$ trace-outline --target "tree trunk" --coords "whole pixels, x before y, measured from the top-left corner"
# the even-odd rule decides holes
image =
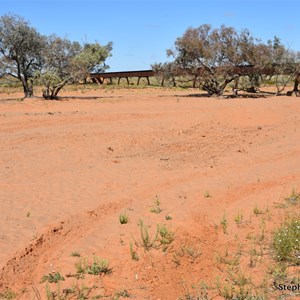
[[[57,100],[58,98],[57,94],[58,94],[57,88],[52,88],[54,89],[48,88],[45,90],[43,90],[43,98],[47,100]]]
[[[234,79],[234,86],[232,88],[233,97],[238,97],[238,89],[239,81],[240,77],[238,77]]]
[[[53,86],[47,86],[45,91],[44,89],[43,91],[43,98],[47,100],[57,100],[58,98],[58,94],[60,90],[64,87],[71,78],[70,76],[69,78],[67,78],[61,82],[60,83],[60,84]]]
[[[174,87],[176,87],[176,82],[175,77],[172,78],[173,86]]]
[[[52,98],[52,92],[49,86],[44,90],[43,89],[43,94],[42,94],[44,99],[49,100],[53,99]]]
[[[224,96],[223,95],[224,90],[226,86],[227,85],[220,85],[218,81],[213,78],[214,79],[210,79],[205,82],[202,87],[204,90],[208,92],[209,96],[213,96],[214,95],[218,97]]]
[[[196,74],[193,79],[193,88],[197,87],[196,86],[197,81],[198,77]]]
[[[24,94],[24,98],[30,98],[34,97],[33,88],[33,83],[32,79],[28,80],[23,79],[21,80],[22,82]]]
[[[300,73],[298,73],[295,79],[294,89],[293,90],[294,92],[298,92],[299,91],[298,87],[300,82]]]
[[[229,78],[225,79],[223,83],[221,84],[220,85],[219,81],[214,78],[213,78],[206,80],[202,86],[203,89],[208,92],[210,96],[212,96],[214,95],[218,97],[223,97],[224,92],[228,84],[234,80],[238,78],[238,76],[236,76]]]
[[[281,94],[281,92],[283,92],[290,81],[293,77],[295,75],[289,75],[286,80],[283,77],[282,82],[282,87],[280,84],[279,80],[279,76],[283,74],[277,74],[276,77],[276,86],[277,90],[276,95],[277,96]],[[294,89],[297,88],[295,85]],[[296,85],[296,80],[295,83]]]

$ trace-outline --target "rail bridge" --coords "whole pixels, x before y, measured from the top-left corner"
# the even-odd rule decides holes
[[[115,72],[95,73],[91,73],[90,75],[91,79],[94,83],[98,83],[103,84],[105,79],[109,79],[110,83],[112,83],[112,79],[114,78],[118,78],[118,84],[120,84],[120,80],[124,77],[127,81],[127,84],[130,84],[129,79],[130,78],[138,78],[137,85],[139,85],[141,77],[142,78],[146,78],[147,80],[148,85],[150,85],[150,82],[149,77],[151,77],[155,76],[155,72],[152,70],[140,70],[138,71],[129,71]]]

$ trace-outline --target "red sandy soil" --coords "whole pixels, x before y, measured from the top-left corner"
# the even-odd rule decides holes
[[[109,299],[125,290],[135,299],[189,299],[186,295],[195,295],[200,280],[212,286],[218,276],[223,276],[225,272],[217,257],[228,251],[233,256],[239,244],[242,248],[241,264],[254,281],[261,281],[272,259],[269,248],[272,231],[284,217],[285,211],[276,207],[300,182],[300,97],[283,97],[227,99],[216,99],[196,96],[197,91],[154,89],[126,89],[65,93],[60,101],[46,101],[39,99],[16,101],[22,94],[2,94],[0,98],[0,188],[0,269],[0,292],[9,289],[17,293],[19,299],[46,299],[46,282],[40,283],[43,276],[57,271],[66,278],[60,282],[60,290],[78,285],[97,286],[90,295],[105,295]],[[152,238],[157,224],[166,224],[175,234],[174,240],[164,253],[162,247],[148,251],[134,245],[140,241],[139,220],[147,224]],[[108,260],[112,273],[105,275],[87,275],[81,280],[66,275],[76,273],[75,264],[81,259],[70,255],[75,251],[90,259],[95,255]],[[265,254],[255,267],[249,268],[249,235],[259,234],[263,219],[266,229]],[[126,212],[131,217],[128,224],[120,225],[119,214]],[[150,212],[157,197],[160,201],[161,213]],[[131,259],[130,242],[140,258],[137,262]],[[222,299],[217,289],[211,289],[209,294],[212,299]],[[224,214],[228,222],[227,235],[220,224]],[[255,217],[253,210],[256,206],[265,212]],[[48,288],[57,292],[57,284],[48,282]],[[240,225],[234,221],[239,214],[244,216]],[[192,249],[192,255],[183,249]],[[173,218],[166,221],[166,215]]]

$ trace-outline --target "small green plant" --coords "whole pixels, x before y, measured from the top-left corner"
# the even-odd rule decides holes
[[[223,230],[223,233],[226,234],[227,234],[228,221],[225,212],[221,220],[220,224]]]
[[[138,261],[139,259],[137,252],[133,249],[133,245],[134,244],[130,243],[130,252],[132,260]]]
[[[119,220],[120,224],[126,224],[128,223],[130,219],[129,218],[129,214],[128,216],[127,212],[124,213],[119,215]]]
[[[77,251],[73,251],[71,254],[72,257],[79,257],[82,255]]]
[[[285,202],[286,201],[288,205],[295,205],[300,202],[300,192],[298,192],[294,189],[293,188],[291,195],[285,198]]]
[[[206,198],[208,198],[212,197],[212,196],[208,190],[205,190],[204,194],[202,195]]]
[[[250,250],[249,251],[250,258],[249,263],[249,267],[252,268],[256,267],[257,263],[261,260],[261,256],[262,258],[264,254],[263,251],[263,245],[260,243],[256,243],[258,242],[254,241],[252,246]],[[258,246],[259,248],[256,247]]]
[[[229,272],[227,277],[222,284],[219,277],[217,278],[216,285],[219,295],[224,299],[228,299],[255,300],[263,300],[268,299],[263,295],[259,295],[257,291],[253,292],[253,285],[250,278],[247,277],[238,269],[233,272]]]
[[[219,294],[224,299],[234,299],[234,289],[233,285],[229,283],[225,283],[222,285],[220,281],[220,278],[218,277],[216,282],[216,286]]]
[[[259,210],[259,207],[256,205],[253,210],[254,215],[257,216],[261,214],[263,214],[263,212],[260,208]]]
[[[278,204],[278,207],[281,208],[287,208],[291,206],[298,205],[296,204],[300,203],[300,192],[299,192],[294,189],[293,189],[290,195],[284,199],[286,201],[283,203]]]
[[[237,212],[239,213],[235,216],[234,220],[237,225],[241,224],[243,220],[243,214],[241,212]]]
[[[154,237],[152,238],[149,233],[149,229],[148,226],[144,225],[143,221],[141,219],[139,224],[140,228],[140,242],[135,241],[136,246],[139,247],[141,246],[142,247],[147,251],[148,251],[152,248],[155,248],[158,237],[158,228],[156,228],[156,233]]]
[[[218,254],[217,257],[217,261],[223,264],[225,264],[231,266],[238,266],[240,264],[240,260],[241,254],[240,252],[229,254],[229,252],[227,248],[224,254],[225,255]]]
[[[167,227],[166,225],[158,225],[158,239],[159,243],[165,247],[174,241],[174,236],[175,236],[174,232],[170,231]]]
[[[56,273],[49,273],[48,275],[44,275],[41,280],[41,283],[43,283],[47,281],[50,283],[56,283],[60,281],[64,281],[65,280],[63,276],[58,272],[54,272]]]
[[[296,218],[285,222],[281,227],[276,230],[274,234],[273,240],[273,244],[275,259],[279,261],[288,261],[294,263],[298,265],[300,264],[300,218]]]
[[[90,294],[92,291],[97,289],[98,287],[94,285],[91,287],[86,286],[83,281],[79,287],[78,283],[71,289],[64,289],[65,295],[72,294],[70,298],[71,299],[76,299],[80,300],[89,299],[100,299],[103,297],[100,295],[98,295],[91,298],[90,295]],[[66,298],[62,298],[60,299],[64,299]],[[69,299],[68,297],[67,299]]]
[[[154,237],[155,238],[151,238],[150,233],[149,235],[148,227],[146,225],[142,225],[141,228],[141,232],[140,230],[142,245],[143,246],[145,250],[149,250],[150,248],[154,247],[158,237],[158,231],[156,228],[156,233]]]
[[[277,263],[269,268],[269,272],[271,273],[273,278],[274,278],[274,282],[284,282],[288,276],[287,273],[287,265],[283,262],[277,262]]]
[[[115,293],[115,298],[113,299],[119,299],[119,297],[128,298],[132,297],[131,296],[129,292],[125,289],[118,291]]]
[[[81,275],[83,276],[86,272],[87,262],[87,258],[81,258],[75,265],[77,275]]]
[[[76,274],[72,277],[76,277],[77,279],[81,278],[85,278],[84,277],[85,274],[96,275],[103,274],[107,274],[111,273],[111,269],[109,268],[109,264],[107,260],[100,259],[98,256],[94,256],[93,259],[92,263],[88,263],[88,258],[81,258],[75,265],[76,270]]]
[[[202,281],[198,284],[192,284],[190,289],[187,284],[183,283],[184,293],[183,297],[178,298],[178,300],[207,300],[209,299],[207,290],[212,288],[207,285]]]
[[[109,264],[107,260],[100,259],[98,256],[95,256],[94,255],[92,264],[88,264],[86,267],[86,273],[93,275],[105,274],[109,274],[111,271],[110,267],[109,269]]]
[[[183,247],[182,248],[183,253],[185,253],[194,260],[199,257],[202,253],[199,247],[197,250],[195,247],[191,246],[185,246]]]
[[[90,297],[90,293],[98,287],[96,286],[88,287],[82,282],[80,287],[77,282],[72,288],[64,288],[62,291],[61,289],[58,282],[57,286],[56,291],[52,291],[50,287],[46,284],[46,296],[47,300],[65,300],[76,299],[80,300],[89,299],[99,299],[103,297],[100,295],[95,296],[91,298]],[[38,300],[42,300],[41,296],[35,292],[35,296],[36,295]]]
[[[249,265],[250,268],[255,268],[257,264],[258,260],[257,256],[256,256],[252,254],[250,254]]]
[[[165,219],[168,220],[172,220],[172,216],[168,214],[168,215],[165,216]]]
[[[183,256],[181,255],[177,252],[176,252],[174,253],[173,254],[172,263],[173,261],[176,265],[177,266],[181,265],[180,256]]]
[[[17,297],[16,293],[11,290],[12,289],[8,289],[6,290],[2,293],[0,293],[0,299],[7,300],[12,300],[16,298]]]
[[[46,285],[46,294],[47,300],[54,300],[55,298],[54,294],[55,295],[54,293],[53,293],[48,285]]]
[[[258,236],[258,241],[260,241],[260,242],[264,240],[265,238],[265,219],[263,218],[261,219],[260,230],[260,234]]]
[[[157,199],[155,199],[153,207],[150,209],[150,212],[158,214],[162,212],[162,208],[161,210],[160,205],[161,204],[159,199],[157,195],[156,198]]]

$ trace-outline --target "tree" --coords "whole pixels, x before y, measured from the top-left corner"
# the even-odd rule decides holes
[[[175,77],[181,75],[182,73],[179,66],[175,63],[173,62],[167,62],[165,63],[156,63],[152,65],[151,66],[151,67],[155,73],[158,81],[161,80],[161,86],[165,86],[163,85],[167,82],[166,81],[171,83],[174,88],[176,86],[176,82]]]
[[[300,52],[299,50],[296,54],[296,71],[295,78],[294,87],[293,91],[297,93],[298,94],[299,94],[299,90],[298,87],[300,83]]]
[[[73,58],[81,51],[81,45],[77,42],[72,42],[67,39],[60,38],[55,35],[51,35],[47,37],[46,46],[43,50],[43,55],[44,59],[43,62],[42,67],[36,74],[36,82],[44,86],[43,93],[43,97],[46,99],[56,99],[59,92],[68,81],[73,77],[75,77],[74,71],[74,66],[72,62]]]
[[[270,46],[272,50],[272,56],[274,63],[275,80],[276,82],[277,94],[279,94],[285,89],[287,85],[296,75],[299,71],[299,62],[297,58],[297,53],[288,49],[281,43],[280,39],[275,37],[273,42],[269,41]],[[296,79],[297,81],[297,76]]]
[[[294,76],[297,69],[296,60],[296,54],[285,47],[281,42],[279,38],[275,36],[272,40],[267,41],[267,44],[260,41],[258,43],[249,45],[244,51],[247,57],[248,63],[253,66],[256,73],[249,74],[249,77],[254,76],[259,77],[262,82],[264,78],[269,79],[274,78],[275,80],[277,91],[277,95],[281,93]]]
[[[227,27],[223,25],[220,29],[214,29],[209,25],[205,24],[197,28],[190,28],[184,33],[182,37],[178,38],[175,43],[175,50],[171,49],[167,50],[167,54],[174,57],[177,64],[184,69],[191,70],[195,77],[195,69],[198,73],[201,87],[211,95],[222,96],[227,85],[239,76],[237,67],[242,66],[246,64],[245,57],[243,50],[247,48],[247,46],[253,42],[253,38],[247,30],[243,30],[241,33],[237,33],[235,29],[231,27]]]
[[[43,52],[44,60],[42,68],[36,75],[37,82],[45,87],[43,90],[43,97],[46,99],[57,99],[60,91],[66,84],[72,80],[75,81],[86,78],[87,74],[93,69],[105,66],[105,60],[110,54],[112,47],[111,43],[105,46],[101,46],[98,43],[82,46],[77,42],[73,42],[67,39],[63,39],[54,35],[52,35],[47,38],[47,45]]]
[[[28,22],[21,17],[16,15],[5,15],[0,18],[0,68],[2,76],[5,75],[9,75],[21,81],[23,88],[25,97],[33,97],[33,78],[36,71],[40,68],[42,60],[42,50],[45,45],[45,37],[39,34],[36,29],[30,26]]]
[[[84,44],[82,51],[74,58],[74,62],[77,66],[82,68],[82,78],[86,83],[89,74],[94,72],[99,73],[103,72],[109,68],[105,63],[106,59],[111,56],[112,46],[112,42],[109,42],[107,45],[101,46],[101,44],[97,42],[93,43],[88,43]]]

